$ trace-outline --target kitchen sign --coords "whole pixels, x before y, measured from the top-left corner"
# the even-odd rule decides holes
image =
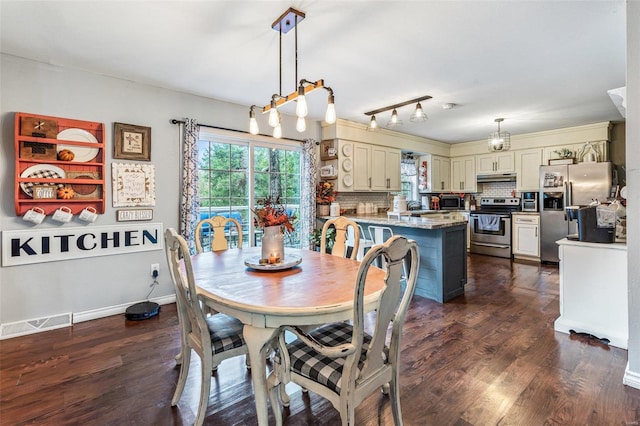
[[[96,227],[60,228],[2,231],[2,266],[13,266],[100,256],[123,254],[137,252],[159,250],[163,249],[163,223],[149,223],[145,224],[117,225]]]

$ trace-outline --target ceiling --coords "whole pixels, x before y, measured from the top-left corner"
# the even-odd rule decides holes
[[[506,118],[501,127],[514,135],[606,121],[624,120],[606,92],[625,85],[625,0],[603,1],[248,1],[26,1],[0,0],[1,52],[65,67],[75,68],[245,105],[266,105],[279,88],[279,35],[270,25],[291,6],[307,14],[298,27],[298,79],[322,80],[334,90],[338,118],[364,123],[369,122],[365,112],[426,95],[433,98],[421,103],[430,120],[418,124],[408,121],[414,106],[407,106],[397,110],[404,124],[398,131],[450,143],[482,139],[496,129],[495,117]],[[282,37],[282,95],[295,91],[295,36],[293,30]],[[326,105],[326,91],[318,91],[307,95],[311,118],[322,119]],[[380,124],[387,124],[389,112],[376,115]],[[258,118],[262,132],[266,131],[266,115]],[[282,112],[293,114],[294,107],[288,104]],[[444,103],[457,104],[453,109],[442,109]]]

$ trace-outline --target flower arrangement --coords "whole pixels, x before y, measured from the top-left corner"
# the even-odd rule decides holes
[[[317,184],[316,193],[316,200],[317,204],[329,204],[335,201],[337,193],[334,189],[334,185],[330,182],[321,182]]]
[[[294,227],[293,222],[297,217],[294,215],[289,216],[284,206],[281,203],[279,196],[274,199],[268,197],[258,202],[262,207],[257,208],[252,211],[255,217],[254,222],[255,225],[262,228],[272,226],[282,226],[288,232],[294,232]]]

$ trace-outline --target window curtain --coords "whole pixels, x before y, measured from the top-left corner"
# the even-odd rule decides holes
[[[300,236],[301,248],[306,249],[312,249],[310,239],[312,233],[315,227],[316,208],[315,195],[317,179],[317,142],[313,139],[305,139],[302,145],[302,164],[300,212]]]
[[[180,205],[180,233],[188,243],[191,253],[195,253],[195,245],[193,235],[195,227],[199,219],[198,173],[198,150],[199,126],[196,119],[185,118],[184,131],[182,143],[182,191]]]

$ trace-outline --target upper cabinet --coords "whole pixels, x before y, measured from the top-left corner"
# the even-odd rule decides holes
[[[449,158],[435,155],[426,155],[420,157],[419,162],[422,167],[426,167],[426,179],[427,183],[426,187],[421,188],[420,192],[426,193],[445,192],[450,192],[451,172],[451,163]],[[427,163],[423,166],[421,165]]]
[[[103,123],[24,113],[16,113],[14,132],[16,159],[14,197],[16,214],[21,216],[34,207],[41,210],[46,216],[61,208],[75,215],[88,208],[101,215],[105,210],[105,144],[105,131]]]
[[[507,151],[505,152],[495,152],[476,156],[476,171],[477,175],[486,175],[495,174],[510,173],[515,171],[514,152],[512,151]]]
[[[516,183],[516,190],[521,192],[524,191],[537,191],[539,188],[539,168],[543,163],[543,148],[535,148],[533,149],[520,150],[515,151]]]
[[[463,157],[456,157],[451,159],[451,191],[456,192],[476,192],[477,186],[475,164],[475,156],[465,156]]]
[[[400,182],[400,149],[357,143],[353,143],[354,147],[353,152],[353,162],[354,174],[353,191],[398,191],[401,189]]]

